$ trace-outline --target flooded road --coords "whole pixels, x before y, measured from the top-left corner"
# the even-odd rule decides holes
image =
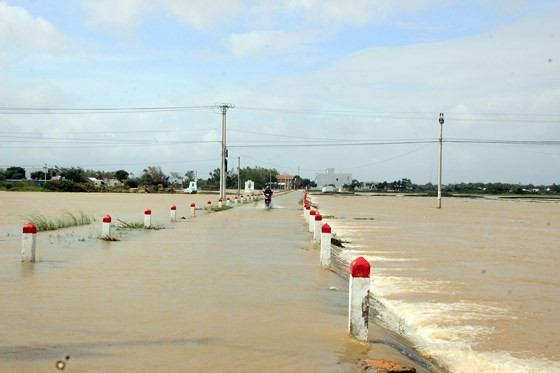
[[[372,264],[372,293],[379,305],[380,318],[391,328],[413,339],[418,349],[435,357],[453,371],[464,372],[560,372],[560,247],[560,206],[559,202],[486,199],[445,199],[442,209],[435,209],[436,199],[398,196],[338,196],[316,195],[311,197],[318,205],[324,221],[328,223],[339,238],[350,241],[342,254],[350,260],[361,254]]]
[[[387,347],[358,343],[347,334],[347,283],[340,277],[319,267],[318,251],[301,219],[300,192],[274,197],[273,210],[265,210],[261,203],[248,203],[230,210],[207,215],[201,210],[195,219],[188,219],[190,202],[204,207],[209,199],[216,203],[217,196],[114,194],[0,193],[2,212],[0,219],[0,366],[4,372],[54,372],[57,359],[67,363],[66,371],[213,371],[234,372],[289,371],[354,372],[357,357],[399,357]],[[79,210],[97,217],[92,225],[38,233],[36,263],[21,263],[21,228],[30,214],[55,214],[63,210],[73,212]],[[121,241],[107,242],[99,240],[102,216],[108,213],[116,220],[142,221],[145,208],[151,208],[155,224],[166,229],[116,233]],[[170,205],[177,205],[177,217],[188,217],[169,223]]]

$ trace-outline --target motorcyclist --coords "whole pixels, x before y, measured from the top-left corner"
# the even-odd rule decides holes
[[[264,188],[263,193],[265,197],[265,204],[267,208],[270,207],[271,201],[272,196],[273,192],[271,189],[270,185],[266,185],[265,190]]]

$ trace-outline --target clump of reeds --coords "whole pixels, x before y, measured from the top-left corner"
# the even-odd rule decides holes
[[[126,229],[135,230],[146,229],[159,230],[165,228],[162,226],[153,226],[149,227],[149,228],[145,227],[144,222],[129,222],[118,219],[117,220],[121,224],[117,226],[117,229]]]
[[[48,231],[75,226],[90,224],[96,220],[93,215],[87,214],[80,210],[76,214],[65,210],[62,214],[54,217],[49,217],[42,214],[35,214],[27,217],[27,220],[35,225],[38,231]]]

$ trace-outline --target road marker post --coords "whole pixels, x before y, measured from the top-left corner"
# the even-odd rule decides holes
[[[360,341],[367,341],[368,337],[369,300],[370,286],[370,264],[361,256],[352,261],[350,266],[349,287],[349,302],[348,325],[348,332]]]
[[[22,233],[23,231],[22,238],[22,262],[35,262],[36,244],[36,238],[37,228],[33,223],[29,222],[23,226]]]

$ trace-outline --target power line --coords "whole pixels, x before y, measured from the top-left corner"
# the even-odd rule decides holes
[[[32,114],[37,115],[82,114],[111,114],[132,113],[155,112],[191,111],[196,110],[206,110],[213,109],[213,106],[163,106],[159,107],[99,107],[79,108],[57,107],[41,107],[37,108],[31,107],[0,107],[0,114],[17,115],[25,115]]]

